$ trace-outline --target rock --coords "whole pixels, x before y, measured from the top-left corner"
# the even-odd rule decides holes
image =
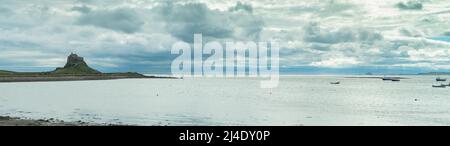
[[[50,73],[59,74],[100,74],[102,73],[88,66],[83,57],[81,57],[76,54],[73,53],[68,56],[66,65],[62,68],[58,68]]]

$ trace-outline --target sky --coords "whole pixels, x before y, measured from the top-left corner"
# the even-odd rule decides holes
[[[66,0],[62,1],[46,0],[0,0],[0,70],[29,71],[47,71],[65,65],[66,57],[72,52],[84,57],[91,66],[105,72],[132,71],[147,73],[170,73],[170,65],[175,56],[170,53],[171,45],[178,41],[192,42],[194,33],[202,33],[205,41],[280,41],[280,72],[285,73],[328,74],[343,73],[347,74],[368,72],[377,73],[414,73],[436,71],[450,71],[450,0],[282,0],[166,0]]]

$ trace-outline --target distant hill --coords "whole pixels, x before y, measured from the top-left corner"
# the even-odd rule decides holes
[[[54,74],[100,74],[102,73],[88,66],[87,64],[84,60],[84,58],[72,53],[72,54],[68,56],[66,65],[64,67],[60,68],[59,68],[49,73]]]
[[[450,75],[450,72],[429,72],[427,73],[420,73],[417,75]]]

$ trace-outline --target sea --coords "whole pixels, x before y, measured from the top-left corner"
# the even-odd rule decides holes
[[[432,85],[440,84],[435,81],[436,76],[400,76],[407,78],[397,82],[371,78],[347,78],[355,76],[351,75],[284,75],[280,77],[278,87],[271,89],[260,88],[261,78],[195,78],[173,79],[131,79],[84,81],[38,82],[0,83],[0,116],[9,116],[30,119],[47,119],[51,118],[67,121],[80,121],[98,123],[136,125],[183,126],[218,126],[284,126],[349,125],[355,126],[364,125],[450,125],[450,87],[444,88],[433,88]],[[340,80],[340,84],[329,84]],[[374,76],[356,76],[358,77],[376,77]]]

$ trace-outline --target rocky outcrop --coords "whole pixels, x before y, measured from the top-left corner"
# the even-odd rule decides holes
[[[66,65],[62,68],[58,68],[54,71],[51,73],[62,74],[100,74],[102,73],[88,66],[83,57],[78,56],[77,54],[72,53],[68,56]]]
[[[82,64],[87,64],[84,62],[84,58],[77,55],[77,54],[72,53],[68,56],[66,66],[65,64],[64,68],[72,67]]]

